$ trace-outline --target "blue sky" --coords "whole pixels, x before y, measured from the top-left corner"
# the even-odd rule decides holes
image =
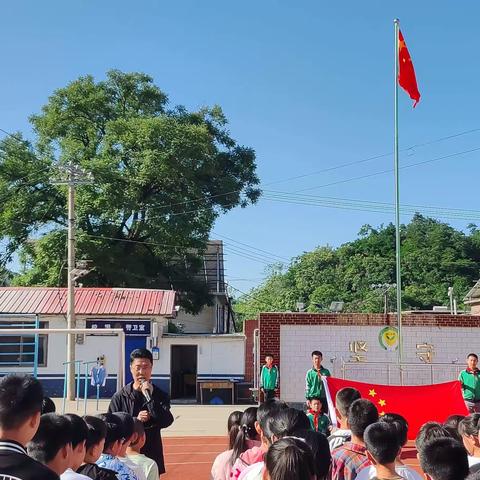
[[[378,202],[393,203],[393,175],[389,173],[345,182],[342,181],[392,168],[391,155],[326,172],[322,170],[393,151],[393,18],[398,17],[414,63],[422,99],[415,111],[408,96],[400,91],[400,146],[421,145],[442,138],[480,128],[478,117],[479,101],[478,22],[480,7],[477,1],[366,1],[330,2],[315,0],[296,2],[266,0],[258,1],[180,0],[172,1],[76,0],[20,1],[3,3],[0,24],[2,71],[0,79],[0,129],[29,132],[28,116],[39,110],[53,90],[82,75],[91,73],[100,80],[108,69],[147,72],[169,96],[172,103],[195,109],[205,105],[220,104],[230,122],[230,132],[239,143],[253,147],[257,152],[258,172],[266,190],[289,192],[307,190],[303,194]],[[232,286],[244,292],[260,282],[266,265],[278,257],[288,259],[322,244],[338,245],[355,238],[362,224],[377,225],[393,221],[393,214],[287,203],[265,198],[253,207],[234,210],[218,220],[212,236],[223,235],[243,244],[225,238],[227,275]],[[478,186],[478,151],[401,170],[401,203],[473,210]],[[401,165],[426,161],[480,147],[480,130],[407,150],[401,154]],[[462,230],[472,219],[444,219]],[[305,176],[295,180],[282,181],[301,174]]]

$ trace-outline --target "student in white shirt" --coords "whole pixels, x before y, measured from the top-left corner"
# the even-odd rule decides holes
[[[408,424],[405,418],[398,414],[390,413],[379,418],[379,422],[387,423],[387,424],[392,425],[397,433],[397,437],[401,448],[395,460],[395,472],[406,480],[423,480],[423,478],[417,471],[403,463],[401,459],[401,450],[407,442],[408,432]],[[367,480],[375,478],[377,473],[376,468],[372,465],[361,470],[357,475],[356,480]]]
[[[337,392],[335,400],[335,411],[337,419],[340,424],[340,428],[334,428],[331,435],[328,438],[331,452],[336,448],[351,440],[351,432],[347,424],[348,411],[352,403],[361,397],[360,393],[357,389],[350,387],[345,387]]]
[[[144,426],[143,422],[134,417],[134,432],[135,436],[134,440],[127,449],[127,458],[133,463],[142,469],[147,480],[158,480],[159,474],[157,463],[140,452],[145,444],[146,438]]]
[[[146,480],[145,475],[142,468],[137,465],[130,460],[126,455],[127,450],[133,440],[135,440],[136,435],[134,432],[134,421],[133,417],[129,414],[125,412],[116,412],[112,414],[121,421],[124,434],[124,438],[117,456],[117,458],[131,469],[135,474],[139,480]]]

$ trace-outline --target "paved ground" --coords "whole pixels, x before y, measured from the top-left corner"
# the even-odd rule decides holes
[[[171,410],[175,420],[172,426],[162,431],[162,437],[203,436],[221,436],[225,435],[227,424],[227,420],[230,413],[235,410],[245,410],[249,405],[172,405]],[[96,400],[89,400],[87,404],[87,414],[92,415],[106,412],[109,404],[109,400],[100,400],[97,410]],[[77,402],[67,402],[65,406],[65,413],[75,413],[79,415],[84,415],[84,405],[81,401],[77,408]],[[63,404],[62,399],[54,399],[58,413],[62,413],[63,409]]]

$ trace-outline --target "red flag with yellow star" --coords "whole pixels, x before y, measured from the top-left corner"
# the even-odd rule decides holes
[[[405,417],[409,425],[408,439],[415,439],[420,428],[426,421],[434,421],[443,422],[451,415],[455,414],[468,415],[461,391],[460,382],[456,381],[423,386],[392,386],[358,382],[331,377],[326,377],[328,387],[327,396],[331,397],[333,404],[337,392],[344,387],[353,387],[360,391],[361,397],[370,400],[376,405],[380,415],[388,413],[396,413]]]
[[[415,72],[410,54],[408,50],[403,35],[399,29],[398,48],[398,60],[399,68],[398,81],[400,86],[409,94],[410,98],[414,100],[414,108],[420,100],[420,95],[417,84]]]

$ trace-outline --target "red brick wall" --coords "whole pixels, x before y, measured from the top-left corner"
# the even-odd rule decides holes
[[[280,325],[328,325],[385,326],[389,325],[396,326],[396,315],[348,313],[340,314],[323,313],[319,314],[294,312],[296,313],[260,313],[259,318],[260,340],[260,356],[262,360],[267,352],[274,355],[276,364],[281,368],[280,347]],[[427,326],[450,327],[480,327],[480,316],[468,315],[420,314],[402,314],[402,326]]]
[[[245,381],[253,383],[254,374],[253,341],[253,334],[255,329],[258,328],[258,319],[244,321],[243,330],[246,337],[245,352]]]

